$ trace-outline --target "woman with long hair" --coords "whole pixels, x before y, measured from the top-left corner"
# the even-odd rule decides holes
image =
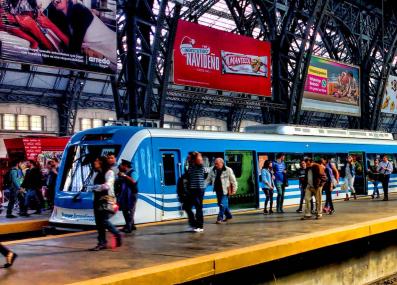
[[[273,214],[272,205],[273,207],[273,197],[275,186],[273,174],[271,170],[272,168],[272,161],[270,160],[266,160],[262,168],[261,174],[263,185],[263,190],[266,196],[264,210],[263,214]],[[268,212],[267,210],[267,206],[270,201],[270,207]]]
[[[106,229],[110,231],[114,235],[116,242],[116,247],[120,247],[122,243],[121,236],[120,232],[116,228],[109,220],[112,215],[104,208],[104,204],[106,204],[106,198],[111,197],[109,198],[115,197],[114,189],[114,185],[115,179],[114,173],[111,168],[107,161],[107,157],[101,157],[93,160],[93,168],[95,172],[93,178],[93,183],[92,190],[94,193],[94,204],[93,206],[94,210],[95,222],[97,227],[98,235],[98,242],[97,246],[90,250],[95,251],[103,250],[107,248]]]

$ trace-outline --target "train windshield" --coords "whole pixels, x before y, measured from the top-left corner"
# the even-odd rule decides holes
[[[85,191],[87,185],[89,185],[94,172],[92,168],[92,163],[95,159],[99,157],[108,155],[109,153],[113,153],[117,157],[118,153],[121,147],[117,145],[75,145],[69,147],[66,154],[66,160],[62,176],[61,191],[70,192],[76,192]]]

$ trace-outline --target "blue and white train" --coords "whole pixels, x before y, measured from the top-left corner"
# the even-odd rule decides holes
[[[67,146],[60,166],[56,189],[55,207],[50,219],[53,224],[94,225],[92,205],[92,193],[84,191],[90,179],[92,172],[90,161],[97,157],[112,152],[116,154],[118,161],[122,159],[131,161],[135,170],[139,173],[139,197],[136,213],[136,223],[146,223],[174,219],[185,217],[178,199],[176,191],[177,180],[185,170],[188,153],[192,151],[198,151],[202,153],[207,167],[211,167],[215,158],[223,156],[227,165],[233,168],[239,183],[238,193],[231,197],[232,210],[263,208],[265,197],[259,179],[260,168],[265,159],[274,159],[276,154],[280,152],[285,153],[289,176],[289,185],[286,190],[285,205],[298,204],[300,195],[296,171],[299,167],[299,160],[306,156],[315,158],[325,154],[333,156],[338,167],[342,166],[348,154],[353,154],[359,165],[355,184],[358,194],[371,195],[374,188],[365,173],[368,166],[379,154],[388,154],[392,162],[396,166],[397,150],[397,143],[391,134],[377,132],[313,128],[298,126],[271,126],[248,128],[246,133],[210,132],[183,130],[155,129],[137,127],[109,126],[82,131],[73,136]],[[209,187],[205,190],[204,205],[204,215],[217,214],[218,208],[214,191]],[[397,175],[393,173],[390,185],[390,192],[397,191]],[[115,224],[122,225],[125,221],[119,212],[112,219]],[[333,193],[334,198],[344,198],[339,186]]]

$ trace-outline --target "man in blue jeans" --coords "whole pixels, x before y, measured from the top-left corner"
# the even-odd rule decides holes
[[[224,160],[221,158],[217,158],[214,163],[214,167],[209,174],[205,182],[205,186],[209,185],[213,185],[217,198],[219,208],[219,212],[216,223],[219,224],[226,222],[232,218],[231,212],[229,208],[229,195],[236,193],[237,189],[237,181],[232,169],[224,165]]]
[[[284,213],[283,208],[283,204],[284,200],[285,190],[287,179],[286,173],[287,173],[285,162],[284,163],[285,158],[285,154],[283,153],[278,153],[276,157],[276,161],[273,163],[273,167],[275,179],[275,183],[277,191],[277,202],[276,207],[277,213]]]

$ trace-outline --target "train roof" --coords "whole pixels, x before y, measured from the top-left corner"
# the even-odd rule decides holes
[[[147,138],[179,138],[200,139],[223,140],[240,140],[267,141],[315,143],[355,144],[383,145],[397,145],[397,141],[389,138],[383,138],[369,137],[365,138],[359,137],[346,137],[315,135],[308,136],[306,135],[277,134],[254,132],[239,133],[231,132],[215,132],[207,131],[185,130],[170,129],[150,128],[122,126],[108,126],[88,130],[80,132],[73,136],[71,143],[106,140],[108,138],[113,141],[127,141],[133,137],[135,142],[141,141]]]

